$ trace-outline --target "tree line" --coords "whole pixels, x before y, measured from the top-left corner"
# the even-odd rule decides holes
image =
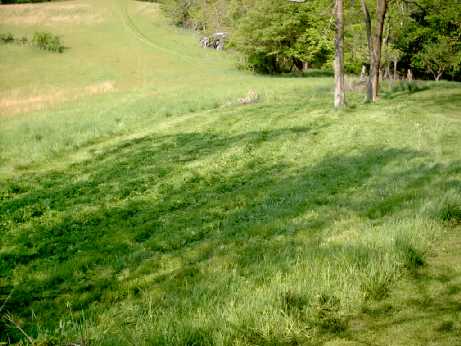
[[[164,10],[174,24],[208,34],[215,32],[226,32],[229,36],[228,44],[242,54],[241,66],[262,73],[277,73],[305,69],[311,67],[330,69],[335,55],[336,5],[335,0],[161,0]],[[349,73],[360,73],[364,65],[372,76],[371,97],[373,99],[373,83],[377,83],[376,76],[395,78],[406,76],[409,70],[417,78],[438,80],[442,78],[461,81],[461,3],[457,0],[343,0],[344,20],[344,70]],[[380,62],[376,61],[380,52]]]

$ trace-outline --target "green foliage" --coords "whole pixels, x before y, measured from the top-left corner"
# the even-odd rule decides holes
[[[332,31],[327,16],[322,16],[321,9],[310,2],[301,4],[286,2],[275,2],[263,0],[258,0],[248,11],[237,24],[235,32],[232,38],[232,45],[246,56],[249,67],[258,72],[269,73],[274,73],[292,70],[295,67],[302,70],[304,63],[318,67],[322,67],[331,61],[332,51]]]
[[[29,40],[26,36],[22,36],[21,38],[17,38],[11,33],[0,33],[0,42],[4,44],[6,44],[15,43],[20,45],[24,45],[28,44]]]
[[[162,0],[162,7],[173,24],[200,31],[208,35],[217,32],[233,32],[236,24],[240,18],[245,15],[249,7],[253,6],[255,0]]]
[[[193,27],[194,24],[191,18],[191,7],[195,4],[194,0],[169,0],[162,2],[163,8],[169,17],[172,21],[174,25],[181,26],[188,28]]]
[[[65,47],[63,45],[59,36],[53,34],[48,32],[35,32],[32,39],[32,44],[41,49],[53,52],[62,53]]]
[[[294,68],[302,71],[304,63],[317,68],[325,66],[331,62],[333,47],[333,29],[328,6],[326,1],[319,1],[302,3],[278,2],[267,0],[237,0],[227,1],[217,0],[213,1],[191,0],[170,0],[164,2],[164,9],[175,24],[202,31],[208,34],[218,31],[227,31],[230,35],[230,45],[242,54],[244,61],[239,66],[263,73],[276,73],[290,71]]]
[[[331,2],[320,0],[300,2],[261,0],[163,0],[163,8],[174,24],[203,32],[207,35],[219,31],[224,31],[230,34],[230,45],[243,55],[239,67],[262,73],[278,73],[303,69],[304,65],[318,68],[329,67],[332,61],[334,21],[332,20]],[[457,0],[423,0],[416,2],[389,2],[389,15],[385,25],[382,65],[383,69],[395,64],[401,74],[409,68],[413,69],[417,76],[430,73],[437,78],[449,74],[454,78],[459,78],[461,70],[461,50],[460,46],[461,24],[461,6]],[[363,65],[369,65],[367,41],[360,1],[356,1],[346,8],[347,20],[345,47],[345,68],[347,72],[359,74]],[[374,2],[368,2],[369,9],[374,9]],[[375,24],[374,11],[371,11],[373,27]]]
[[[411,68],[420,75],[431,74],[434,79],[451,73],[453,78],[460,77],[459,72],[461,48],[461,4],[456,0],[421,0],[417,2],[405,2],[391,7],[389,25],[391,34],[390,39],[394,47],[399,50],[401,63],[407,68]]]
[[[383,71],[390,70],[392,78],[394,63],[397,64],[396,72],[401,76],[405,76],[407,69],[411,69],[417,78],[427,78],[429,74],[437,78],[439,67],[443,77],[450,76],[454,79],[460,79],[461,53],[460,39],[461,35],[461,4],[456,0],[419,0],[417,1],[388,1],[389,8],[384,27],[381,67]],[[352,1],[350,6],[346,6],[345,53],[345,68],[347,72],[359,74],[363,65],[369,66],[369,57],[366,30],[360,1]],[[371,16],[372,28],[376,25],[375,10],[376,1],[366,1]],[[449,63],[442,61],[445,59],[450,59]],[[445,46],[444,41],[449,43],[449,47]],[[432,54],[439,57],[432,59]]]
[[[461,40],[459,43],[459,49],[456,43],[449,41],[448,38],[441,36],[435,43],[427,43],[423,46],[421,51],[413,57],[413,66],[420,68],[425,69],[431,73],[435,80],[439,80],[445,72],[455,69],[459,64],[459,56],[461,53]]]
[[[0,41],[5,44],[11,43],[15,42],[15,38],[13,34],[11,33],[1,33],[0,36]]]

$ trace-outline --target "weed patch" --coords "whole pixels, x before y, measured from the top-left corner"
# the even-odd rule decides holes
[[[32,39],[32,44],[40,49],[53,52],[62,53],[65,48],[61,41],[60,37],[51,33],[47,32],[35,32]]]
[[[314,306],[314,319],[313,321],[314,325],[318,326],[322,332],[326,332],[334,334],[338,334],[343,332],[346,330],[347,326],[346,320],[344,316],[342,316],[341,312],[340,299],[333,295],[324,294],[318,295],[318,297],[316,302]]]
[[[415,272],[419,268],[425,264],[425,257],[423,252],[415,247],[412,242],[407,239],[403,238],[398,238],[395,242],[395,246],[400,256],[404,266],[411,272]]]

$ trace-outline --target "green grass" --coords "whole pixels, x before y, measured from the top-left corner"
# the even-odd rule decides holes
[[[1,48],[0,56],[10,59],[1,71],[25,79],[2,85],[4,94],[16,88],[26,95],[34,95],[33,82],[48,91],[58,88],[72,91],[98,80],[115,80],[116,91],[55,102],[39,110],[11,112],[0,118],[1,169],[0,174],[0,289],[1,308],[0,341],[26,340],[19,326],[39,344],[152,345],[280,345],[428,344],[453,345],[460,341],[459,276],[454,274],[441,283],[439,274],[457,262],[457,256],[445,257],[443,263],[432,266],[432,244],[442,244],[448,231],[456,235],[461,219],[461,113],[461,87],[454,83],[429,83],[418,89],[389,88],[377,105],[362,104],[363,95],[349,94],[349,108],[336,113],[331,107],[331,78],[272,78],[256,76],[234,70],[232,58],[199,49],[189,34],[169,28],[160,17],[141,15],[133,2],[100,2],[93,9],[114,8],[103,22],[69,28],[64,24],[53,27],[71,49],[58,56],[24,47]],[[240,106],[236,100],[253,88],[261,97],[257,104]],[[8,32],[35,31],[34,27],[9,24]],[[75,70],[75,78],[68,78],[67,69]],[[42,70],[32,74],[38,61]],[[85,56],[89,65],[80,63]]]

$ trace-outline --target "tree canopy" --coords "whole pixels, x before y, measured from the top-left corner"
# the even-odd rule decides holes
[[[175,24],[200,31],[205,35],[223,31],[229,33],[229,45],[242,54],[242,66],[263,73],[274,73],[285,72],[310,66],[330,69],[334,58],[334,0],[311,0],[299,3],[289,1],[257,0],[163,0],[163,7]],[[384,24],[381,69],[393,71],[391,75],[404,75],[409,68],[419,78],[445,78],[461,80],[461,3],[457,0],[394,0],[389,2],[386,19]],[[362,15],[361,2],[357,0],[347,0],[345,4],[345,67],[347,72],[359,73],[363,65],[369,66],[366,30]],[[370,10],[376,8],[376,0],[365,0]],[[377,19],[371,10],[372,28]]]

